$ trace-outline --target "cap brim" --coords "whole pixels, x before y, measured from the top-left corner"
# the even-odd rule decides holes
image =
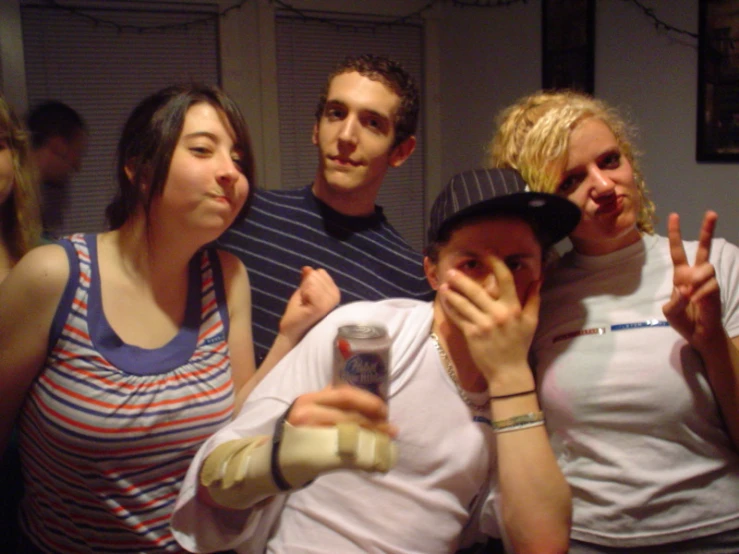
[[[579,223],[581,214],[579,208],[568,200],[552,194],[533,192],[521,192],[487,200],[461,210],[445,221],[437,233],[437,237],[447,227],[467,218],[480,215],[507,215],[518,216],[535,221],[541,230],[550,240],[550,245],[558,242],[568,236]]]

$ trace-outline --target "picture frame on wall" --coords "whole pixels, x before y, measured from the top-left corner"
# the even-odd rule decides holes
[[[698,110],[697,108],[697,120],[696,160],[700,162],[739,162],[739,0],[699,0]]]
[[[592,94],[594,90],[595,65],[594,61],[595,39],[595,0],[542,0],[542,85],[544,89],[573,89]]]

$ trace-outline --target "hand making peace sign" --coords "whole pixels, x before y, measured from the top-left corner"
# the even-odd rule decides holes
[[[663,307],[663,313],[673,328],[677,331],[698,351],[702,352],[712,340],[716,340],[723,333],[722,314],[719,285],[716,279],[714,267],[709,261],[712,240],[718,216],[714,211],[707,211],[701,226],[697,251],[693,266],[689,264],[683,245],[680,228],[679,216],[674,213],[670,215],[668,222],[668,234],[671,256],[674,266],[673,282],[674,288],[670,299]]]

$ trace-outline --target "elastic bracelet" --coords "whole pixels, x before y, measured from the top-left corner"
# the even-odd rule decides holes
[[[536,392],[536,389],[532,389],[530,390],[524,391],[516,393],[509,394],[496,396],[489,397],[493,400],[504,399],[522,396],[534,393]]]
[[[534,422],[528,423],[523,423],[509,426],[502,428],[494,429],[494,434],[499,434],[514,431],[522,430],[530,428],[542,426],[544,425],[544,421],[538,421]]]
[[[275,484],[282,491],[287,491],[293,488],[286,480],[279,466],[279,450],[283,434],[284,425],[294,404],[294,401],[276,422],[274,432],[272,439],[272,448],[270,460],[270,464],[271,474]]]
[[[510,417],[502,420],[492,421],[492,429],[496,432],[526,424],[539,423],[543,424],[544,420],[544,415],[542,411],[537,411]]]

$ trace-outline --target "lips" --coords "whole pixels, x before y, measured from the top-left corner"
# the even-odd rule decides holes
[[[344,158],[337,156],[332,156],[327,156],[329,160],[339,165],[344,166],[358,167],[362,165],[362,163],[358,161],[351,160],[350,158]]]
[[[622,211],[624,202],[623,196],[617,196],[615,195],[610,197],[604,202],[600,202],[598,207],[596,211],[596,215],[608,215]]]
[[[210,194],[209,196],[216,201],[222,203],[231,204],[231,199],[224,195],[218,194]]]

